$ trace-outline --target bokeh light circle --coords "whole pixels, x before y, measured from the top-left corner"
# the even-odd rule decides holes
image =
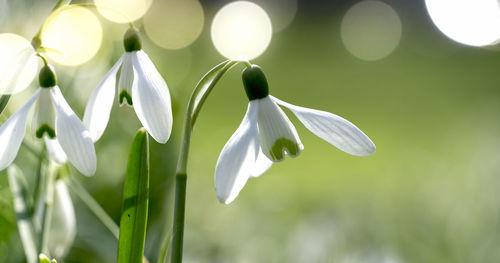
[[[145,14],[151,6],[153,0],[94,0],[98,11],[107,19],[113,22],[118,23],[127,23],[131,21],[134,21],[144,16]],[[165,0],[158,0],[163,1]]]
[[[212,23],[211,30],[211,36],[215,47],[222,55],[228,58],[232,58],[244,56],[250,59],[256,58],[263,53],[270,43],[272,35],[272,26],[271,21],[267,13],[259,5],[246,1],[237,1],[226,5],[217,12]]]
[[[38,63],[36,55],[35,57],[35,52],[29,41],[19,35],[8,33],[0,34],[0,94],[12,94],[17,93],[27,88],[36,76],[38,69]]]
[[[262,7],[268,13],[271,18],[273,28],[273,32],[276,33],[286,28],[292,22],[296,15],[298,7],[298,0],[250,0],[253,2]]]
[[[162,0],[160,1],[155,1],[150,11],[144,17],[144,26],[147,36],[158,46],[168,49],[179,49],[188,46],[198,38],[203,28],[204,22],[204,12],[199,0]]]
[[[100,47],[102,40],[102,27],[97,17],[90,11],[81,7],[74,7],[60,12],[55,12],[49,19],[44,29],[42,36],[42,45],[59,52],[47,52],[47,56],[57,63],[65,65],[74,66],[82,64],[88,61],[96,54]]]
[[[347,50],[353,55],[363,60],[372,61],[379,60],[387,56],[393,52],[399,43],[402,32],[402,26],[399,16],[393,8],[387,4],[379,1],[368,0],[357,3],[349,9],[343,18],[341,25],[341,38]]]
[[[460,43],[473,46],[483,46],[495,44],[500,38],[500,6],[498,0],[426,0],[425,2],[427,9],[432,21],[441,32],[453,40]]]

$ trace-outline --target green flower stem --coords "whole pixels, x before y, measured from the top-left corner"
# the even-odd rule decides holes
[[[46,156],[47,152],[44,144],[42,151],[38,157],[39,160],[37,169],[35,186],[36,184],[35,191],[33,197],[34,202],[32,203],[37,204],[41,193],[43,184],[40,182],[42,182],[43,174],[42,172],[43,166],[47,158]],[[31,215],[35,214],[35,210],[36,206],[31,207]]]
[[[0,115],[6,107],[10,98],[10,95],[2,95],[0,98]]]
[[[109,215],[105,211],[100,205],[91,195],[77,180],[70,176],[69,184],[70,188],[74,194],[76,194],[80,199],[94,214],[101,222],[113,235],[117,240],[119,236],[119,227]]]
[[[69,5],[71,2],[71,0],[59,0],[55,6],[52,10],[53,11],[54,11],[61,7]]]
[[[228,70],[239,63],[244,63],[248,68],[252,65],[246,60],[228,60],[221,63],[208,72],[199,82],[195,88],[189,100],[185,118],[182,143],[181,145],[175,181],[175,194],[174,217],[172,239],[172,252],[171,263],[182,263],[183,239],[185,215],[187,176],[187,166],[189,150],[192,132],[197,118],[200,112],[202,106],[216,84]],[[168,241],[162,244],[161,252],[167,250],[164,246],[168,245]]]
[[[53,202],[54,192],[54,185],[56,174],[56,168],[53,163],[49,163],[46,168],[45,183],[45,190],[44,194],[45,194],[43,209],[42,214],[42,219],[41,228],[38,245],[39,254],[43,253],[48,254],[48,235],[50,228],[50,224],[52,217]]]
[[[42,43],[41,38],[43,31],[43,30],[47,23],[48,18],[42,25],[36,35],[33,37],[32,42],[31,41],[33,47],[37,50],[40,48],[41,44]],[[52,10],[51,14],[47,17],[49,17],[57,10],[65,6],[66,6],[70,5],[72,0],[58,0],[58,1]]]

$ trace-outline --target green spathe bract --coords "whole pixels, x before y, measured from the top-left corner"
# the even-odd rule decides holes
[[[141,263],[143,259],[144,248],[146,233],[147,220],[149,196],[149,148],[148,135],[145,129],[141,128],[137,133],[132,143],[127,166],[127,171],[124,186],[122,216],[121,214],[117,263]]]
[[[284,159],[284,150],[285,148],[289,156],[294,157],[298,154],[300,150],[298,144],[287,138],[283,137],[278,139],[274,142],[274,143],[271,149],[270,154],[273,158],[273,160],[278,161],[280,161]]]
[[[53,87],[57,85],[57,78],[53,69],[50,65],[44,65],[41,69],[39,75],[39,79],[40,87],[45,88],[49,88]]]
[[[256,65],[252,65],[251,67],[245,69],[242,74],[243,83],[245,88],[246,93],[249,99],[250,100],[266,98],[269,94],[268,82],[263,71],[260,67]]]
[[[142,49],[142,43],[138,32],[137,29],[130,27],[126,32],[123,39],[124,43],[124,47],[126,52],[132,52],[137,51]]]

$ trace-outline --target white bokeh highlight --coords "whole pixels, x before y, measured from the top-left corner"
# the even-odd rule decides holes
[[[387,4],[380,1],[368,0],[357,3],[349,9],[343,18],[341,25],[341,38],[346,49],[353,55],[361,60],[374,61],[382,59],[388,56],[395,50],[399,43],[401,38],[402,30],[401,20],[395,10]]]
[[[42,45],[58,52],[47,52],[46,55],[55,62],[62,65],[75,66],[85,63],[95,56],[101,46],[103,35],[102,25],[96,15],[87,9],[82,7],[72,7],[52,14],[44,28],[42,36]]]
[[[170,49],[180,49],[186,47],[195,41],[199,36],[203,28],[204,22],[204,12],[199,0],[162,0],[160,1],[155,1],[151,9],[144,17],[144,28],[147,35],[155,44],[163,48]]]
[[[12,94],[17,93],[27,88],[34,79],[38,72],[38,63],[36,55],[35,57],[35,52],[29,41],[19,35],[8,33],[0,34],[0,94]]]
[[[251,1],[262,7],[269,15],[271,19],[273,28],[273,34],[281,31],[288,27],[294,19],[296,15],[298,7],[298,0],[251,0]]]
[[[256,58],[263,53],[270,43],[272,35],[272,26],[271,21],[266,11],[256,4],[248,1],[237,1],[226,5],[217,12],[212,23],[211,30],[211,34],[212,40],[218,52],[227,58],[246,57],[250,59]]]
[[[116,23],[126,23],[134,21],[144,16],[147,11],[148,11],[152,4],[152,0],[93,0],[96,6],[99,13],[109,20]],[[157,0],[160,2],[165,0]]]
[[[446,36],[455,41],[466,45],[475,46],[484,46],[496,44],[500,39],[500,5],[498,0],[426,0],[425,3],[431,19],[438,29]]]

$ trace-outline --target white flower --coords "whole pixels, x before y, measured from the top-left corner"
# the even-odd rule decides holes
[[[97,141],[102,135],[108,123],[111,110],[115,96],[116,76],[121,66],[120,76],[118,82],[118,95],[120,104],[126,103],[133,107],[138,117],[142,124],[153,138],[160,143],[166,143],[170,136],[172,128],[172,115],[170,94],[166,83],[146,53],[141,50],[140,40],[135,30],[130,28],[125,35],[124,42],[126,51],[98,85],[91,95],[84,114],[83,122],[89,131],[94,141]]]
[[[63,180],[57,180],[54,189],[54,198],[53,213],[48,236],[49,243],[48,244],[48,248],[52,257],[59,259],[64,258],[71,248],[76,236],[76,219],[74,207],[69,193],[66,184]]]
[[[19,35],[8,33],[1,33],[0,36],[0,94],[12,94],[20,92],[28,87],[36,76],[38,67],[38,61],[36,56],[36,52],[29,41]]]
[[[297,157],[304,148],[295,128],[278,104],[292,111],[303,124],[314,134],[345,152],[357,156],[368,156],[375,152],[375,145],[363,132],[350,122],[332,113],[296,106],[280,100],[270,95],[268,91],[267,81],[261,69],[255,65],[243,71],[243,79],[246,91],[250,101],[244,118],[237,130],[231,137],[222,150],[217,163],[215,173],[215,189],[220,202],[228,204],[235,199],[246,183],[249,178],[258,177],[269,169],[273,162],[284,161],[285,153],[292,157]]]
[[[73,164],[75,168],[85,175],[90,176],[94,174],[96,170],[96,155],[94,145],[89,133],[83,124],[73,111],[66,101],[56,83],[55,75],[49,66],[44,66],[40,72],[40,82],[41,88],[37,89],[34,95],[15,113],[0,127],[0,171],[9,166],[14,160],[22,143],[25,134],[28,115],[32,106],[36,103],[34,115],[32,123],[32,128],[37,138],[43,138],[46,144],[49,154],[53,160],[60,163],[64,163],[68,160]]]

